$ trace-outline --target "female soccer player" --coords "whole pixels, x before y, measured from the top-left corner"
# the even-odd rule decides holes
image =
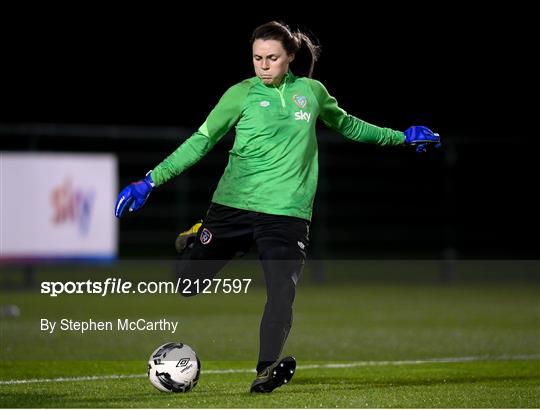
[[[414,126],[403,132],[377,127],[346,113],[320,82],[310,78],[318,55],[318,47],[302,32],[293,32],[283,23],[269,22],[255,29],[251,38],[255,76],[240,82],[227,90],[200,128],[140,181],[130,184],[119,194],[115,215],[120,218],[126,210],[135,211],[142,207],[153,189],[178,175],[203,157],[232,127],[236,127],[236,135],[227,166],[215,191],[207,214],[203,222],[180,236],[184,247],[189,236],[194,236],[194,244],[186,252],[188,261],[208,261],[199,277],[211,278],[239,251],[243,251],[254,241],[263,267],[267,290],[267,299],[260,327],[260,347],[256,378],[251,387],[251,392],[269,392],[290,380],[297,365],[293,357],[279,359],[291,326],[295,288],[304,264],[308,242],[308,231],[318,176],[316,121],[319,117],[328,127],[355,141],[377,144],[382,146],[407,144],[423,151],[427,145],[440,144],[439,136],[426,127]],[[188,263],[181,274],[186,278],[192,271]]]

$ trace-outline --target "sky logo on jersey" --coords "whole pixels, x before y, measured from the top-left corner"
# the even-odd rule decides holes
[[[301,110],[299,111],[294,113],[295,117],[295,120],[300,121],[304,121],[309,122],[311,115],[311,113],[305,112]]]
[[[297,95],[293,95],[293,100],[298,107],[302,109],[306,107],[308,102],[307,98],[305,96]]]

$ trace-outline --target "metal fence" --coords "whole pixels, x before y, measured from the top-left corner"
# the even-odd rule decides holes
[[[493,179],[498,177],[496,169],[501,158],[519,146],[505,141],[491,141],[487,157],[484,141],[448,136],[443,150],[425,155],[418,155],[401,147],[384,148],[353,142],[325,129],[318,131],[320,170],[319,184],[311,229],[310,257],[314,259],[335,258],[458,258],[464,256],[485,257],[529,249],[512,237],[514,225],[501,218],[497,221],[490,219],[497,213],[487,205],[495,198],[504,203],[503,193]],[[118,156],[120,187],[142,177],[192,133],[193,129],[174,127],[105,126],[63,124],[0,124],[1,150],[16,151],[91,152],[112,152]],[[229,150],[232,146],[233,136],[228,134],[205,158],[184,173],[155,191],[149,203],[139,212],[120,221],[120,257],[167,257],[174,254],[174,240],[177,234],[205,214],[215,187],[227,163]]]

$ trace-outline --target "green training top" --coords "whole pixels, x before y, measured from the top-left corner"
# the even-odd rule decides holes
[[[212,202],[241,209],[277,215],[286,215],[310,220],[318,176],[318,156],[316,136],[316,121],[318,117],[330,128],[353,140],[381,145],[398,145],[403,143],[405,138],[402,132],[375,126],[346,113],[320,82],[309,78],[295,76],[289,71],[279,87],[265,84],[257,77],[245,80],[228,89],[199,129],[154,169],[151,175],[157,187],[187,169],[201,159],[232,127],[236,126],[235,142],[230,152],[228,164],[213,196]]]

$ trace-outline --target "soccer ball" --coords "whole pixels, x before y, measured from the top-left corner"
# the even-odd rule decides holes
[[[176,393],[187,392],[196,386],[199,379],[201,366],[198,358],[194,350],[188,345],[181,343],[171,342],[158,347],[151,355],[148,362],[148,376],[151,383],[158,389],[164,392],[172,392]]]

